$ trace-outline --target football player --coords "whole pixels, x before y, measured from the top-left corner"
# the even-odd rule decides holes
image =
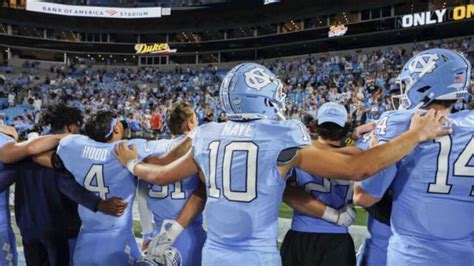
[[[359,248],[357,255],[357,266],[382,266],[386,265],[387,250],[389,239],[392,234],[390,227],[390,220],[392,201],[391,191],[387,191],[379,202],[365,207],[368,212],[367,227],[369,233],[367,237]],[[366,134],[357,141],[357,147],[362,150],[366,150],[370,148],[370,146],[375,144],[375,138],[371,138],[372,130],[370,130],[371,132]],[[358,197],[362,195],[362,189],[360,184],[365,183],[365,180],[354,184],[354,203],[358,202]]]
[[[119,215],[126,202],[122,202],[118,199],[101,200],[95,193],[88,191],[76,182],[73,177],[46,167],[41,167],[30,158],[7,167],[9,174],[0,180],[0,190],[8,189],[11,184],[15,183],[15,218],[21,234],[26,264],[31,265],[66,265],[72,262],[72,253],[75,241],[81,225],[81,221],[77,212],[77,203],[82,205],[94,211],[100,211],[112,215]],[[83,119],[80,110],[60,104],[48,106],[41,116],[40,125],[50,127],[50,134],[78,133]],[[33,158],[46,156],[50,162],[51,153],[33,156]]]
[[[184,229],[176,220],[178,216],[190,195],[200,186],[201,182],[197,175],[193,175],[181,181],[168,185],[163,186],[151,184],[143,180],[139,181],[139,190],[138,199],[140,216],[144,233],[144,243],[141,250],[146,249],[151,238],[157,235],[160,231],[173,226],[178,232],[179,236],[172,245],[180,253],[182,264],[187,266],[197,265],[201,265],[201,259],[202,249],[206,236],[202,226],[202,215],[198,215],[194,221]],[[152,155],[159,156],[163,155],[184,140],[186,135],[198,125],[197,118],[192,106],[187,103],[176,103],[167,115],[167,125],[173,135],[173,139],[165,140],[160,140],[156,146],[161,150],[157,151]],[[152,223],[152,216],[156,226],[156,230],[153,230]]]
[[[355,212],[350,204],[352,200],[352,182],[346,180],[328,179],[309,174],[299,169],[295,169],[293,176],[297,187],[303,190],[326,205],[320,218],[304,214],[295,209],[292,221],[291,230],[286,234],[281,250],[283,265],[348,265],[353,266],[355,262],[355,249],[353,240],[348,231],[348,227],[355,219]],[[348,114],[344,106],[334,103],[325,103],[319,109],[317,115],[317,132],[319,137],[315,144],[322,148],[340,148],[348,132],[347,120]],[[283,200],[296,208],[305,203],[288,201],[288,191],[286,191]],[[341,212],[349,215],[348,219],[342,219]]]
[[[392,190],[393,204],[390,224],[393,232],[389,242],[387,258],[387,265],[474,265],[473,245],[474,241],[474,225],[473,221],[474,207],[474,112],[466,110],[449,115],[449,124],[452,128],[452,134],[432,140],[420,143],[413,152],[398,162],[371,178],[359,183],[359,188],[353,199],[361,206],[370,206],[379,201],[388,189]],[[430,49],[417,54],[406,63],[398,79],[401,90],[401,101],[403,110],[390,112],[383,115],[379,121],[375,133],[375,137],[379,143],[388,143],[408,129],[411,118],[416,109],[436,110],[440,113],[449,114],[452,104],[467,94],[470,83],[471,65],[462,55],[447,49]]]
[[[296,167],[312,174],[332,178],[360,180],[373,174],[401,159],[419,143],[443,134],[448,134],[449,130],[441,128],[444,118],[432,111],[422,117],[419,113],[414,117],[410,130],[393,142],[381,145],[355,156],[349,156],[330,151],[323,151],[314,145],[310,145],[310,138],[303,123],[293,120],[281,120],[284,108],[285,96],[282,91],[282,83],[273,73],[263,66],[252,63],[245,63],[237,66],[227,73],[220,87],[220,97],[230,121],[223,123],[209,123],[197,128],[193,135],[192,151],[170,164],[163,166],[139,162],[136,147],[129,148],[126,144],[118,144],[115,150],[117,158],[132,173],[149,182],[164,185],[177,182],[202,171],[207,189],[207,198],[205,216],[208,226],[207,239],[203,249],[202,265],[248,264],[255,265],[281,265],[281,259],[277,249],[278,215],[286,182],[285,178],[289,170]]]
[[[65,136],[64,134],[41,137],[34,140],[21,143],[16,143],[18,135],[17,135],[15,130],[3,127],[2,132],[12,132],[8,135],[0,132],[0,171],[5,171],[4,164],[14,163],[31,156],[54,148],[57,146],[61,138]],[[2,248],[0,250],[0,265],[17,265],[17,259],[16,242],[11,225],[9,203],[9,190],[7,189],[0,193],[0,244]]]
[[[316,199],[310,194],[304,191],[304,187],[301,189],[288,186],[285,191],[283,200],[297,211],[300,221],[298,225],[303,225],[313,220],[320,221],[323,228],[325,224],[329,228],[333,227],[348,226],[354,222],[355,218],[355,211],[351,208],[341,208],[337,210]],[[205,195],[201,196],[191,195],[182,212],[176,217],[177,221],[170,221],[172,225],[160,231],[160,235],[154,239],[151,245],[156,256],[163,254],[167,249],[178,237],[183,227],[187,228],[187,226],[193,222],[196,216],[199,217],[200,210],[204,209],[205,199]],[[348,130],[344,123],[347,119],[347,111],[341,106],[336,104],[328,103],[321,109],[325,115],[319,119],[320,122],[335,121],[335,123],[342,123],[344,127],[334,124],[325,124],[326,128],[322,130],[323,126],[320,126],[319,134],[326,136],[328,135],[339,140],[326,140],[335,145],[340,145]],[[344,202],[346,199],[352,199],[352,188],[348,186],[337,184],[336,186],[337,194],[332,195],[337,198],[340,193],[347,195],[340,201]],[[308,250],[306,245],[301,251],[301,256],[314,258]],[[349,235],[350,243],[346,244],[353,247],[349,252],[353,253],[352,259],[354,256],[354,249],[352,240]],[[337,137],[329,132],[337,128]],[[298,241],[292,241],[291,247],[297,248],[294,244]],[[341,260],[346,257],[339,256]],[[316,182],[321,181],[320,177]],[[292,171],[292,176],[296,172]],[[310,181],[314,181],[313,176]],[[327,200],[326,197],[321,200]],[[295,261],[298,265],[301,263]],[[321,218],[325,220],[326,222],[322,221]],[[310,184],[316,185],[314,182]],[[339,253],[342,250],[338,249]],[[191,219],[190,221],[185,219]]]
[[[99,111],[90,117],[85,126],[85,132],[87,136],[79,135],[72,135],[65,138],[60,142],[53,164],[57,168],[63,168],[71,173],[77,182],[82,185],[88,190],[96,193],[103,199],[114,197],[123,198],[126,202],[133,203],[138,180],[128,172],[124,170],[111,153],[117,141],[123,140],[124,129],[122,124],[111,111]],[[82,223],[82,227],[77,239],[76,247],[74,253],[74,265],[131,265],[141,256],[132,231],[132,204],[128,204],[122,217],[114,217],[92,211],[79,205],[79,213]],[[133,140],[129,142],[138,145],[140,158],[148,157],[154,149],[146,140]]]

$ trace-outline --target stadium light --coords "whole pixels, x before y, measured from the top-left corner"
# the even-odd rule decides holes
[[[277,3],[281,2],[279,1],[281,0],[264,0],[264,5],[272,4]]]

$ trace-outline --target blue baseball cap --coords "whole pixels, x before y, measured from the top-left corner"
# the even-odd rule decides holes
[[[347,121],[348,114],[347,111],[343,105],[338,104],[330,102],[331,103],[326,103],[322,105],[318,111],[317,117],[318,121],[318,125],[322,125],[320,124],[327,122],[331,122],[336,124],[342,127],[344,127]]]

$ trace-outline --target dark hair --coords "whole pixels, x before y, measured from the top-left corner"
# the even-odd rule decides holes
[[[316,131],[319,136],[325,139],[333,141],[342,141],[347,135],[349,131],[349,127],[347,123],[346,123],[345,127],[342,127],[337,124],[330,122],[326,122],[319,125],[317,125]]]
[[[44,127],[51,126],[51,130],[54,131],[62,130],[66,127],[72,124],[77,124],[75,125],[81,126],[83,122],[83,117],[81,112],[78,108],[67,106],[63,104],[58,104],[56,105],[52,105],[48,106],[42,115],[39,124]]]
[[[173,135],[180,135],[184,133],[183,126],[184,123],[189,121],[193,117],[194,113],[194,111],[190,103],[180,102],[182,103],[176,103],[167,114],[167,125]]]
[[[96,141],[104,143],[108,141],[112,138],[113,134],[107,136],[111,129],[111,125],[112,121],[115,117],[114,113],[110,111],[101,110],[91,115],[90,118],[86,121],[85,128],[85,134],[92,139]]]
[[[302,121],[303,123],[306,127],[310,125],[310,123],[314,121],[314,117],[312,115],[306,114],[302,117]]]

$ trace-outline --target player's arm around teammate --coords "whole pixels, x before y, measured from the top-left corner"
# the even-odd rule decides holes
[[[411,152],[419,143],[449,134],[450,130],[442,128],[446,118],[443,114],[435,111],[430,111],[422,116],[421,113],[416,113],[411,120],[411,125],[409,130],[392,141],[376,147],[356,155],[350,156],[327,150],[322,150],[312,145],[300,150],[293,161],[288,167],[297,167],[311,174],[324,176],[328,178],[334,178],[359,181],[369,177],[374,174],[382,170],[398,161]]]
[[[287,186],[284,194],[283,201],[291,207],[301,213],[318,218],[320,218],[337,225],[344,226],[350,226],[355,221],[356,215],[355,211],[348,205],[340,210],[337,210],[328,206],[322,202],[313,198],[310,194],[304,191],[293,186]]]
[[[154,156],[146,158],[144,161],[148,163],[160,165],[165,165],[170,163],[176,160],[184,155],[191,149],[192,143],[192,139],[188,137],[186,137],[177,145],[169,151],[166,153],[160,156]]]
[[[290,168],[297,167],[311,174],[334,178],[352,180],[362,180],[393,164],[401,159],[413,150],[418,143],[433,139],[439,136],[447,135],[450,131],[442,128],[445,118],[443,115],[434,111],[430,111],[422,116],[419,112],[413,116],[410,129],[405,133],[390,142],[353,156],[344,155],[336,152],[325,150],[324,151],[314,146],[309,146],[298,151],[290,163],[279,167],[282,175],[284,177]],[[121,143],[116,146],[114,153],[122,165],[127,167],[130,172],[151,183],[162,185],[173,183],[183,179],[198,172],[198,167],[192,156],[191,150],[186,155],[171,163],[164,166],[162,166],[139,162],[137,154],[136,147],[129,148],[126,143]]]
[[[33,155],[37,154],[53,149],[58,145],[60,140],[68,134],[58,134],[56,135],[50,135],[37,138],[33,140],[20,143],[14,143],[12,142],[3,146],[0,150],[0,160],[4,163],[14,163]]]

